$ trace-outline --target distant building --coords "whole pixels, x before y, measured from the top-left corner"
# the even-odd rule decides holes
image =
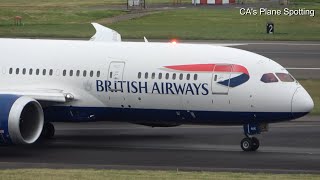
[[[215,5],[230,4],[235,3],[235,0],[192,0],[192,4],[214,4],[212,5],[217,4]]]
[[[127,9],[133,9],[137,7],[139,8],[143,8],[145,9],[146,7],[145,0],[127,0]]]

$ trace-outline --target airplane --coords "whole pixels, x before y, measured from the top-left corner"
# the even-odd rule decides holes
[[[236,125],[243,126],[244,136],[240,144],[243,151],[256,151],[260,145],[259,139],[253,136],[268,131],[268,124],[296,119],[308,114],[314,107],[313,100],[305,89],[289,73],[286,69],[274,61],[270,59],[254,53],[222,45],[191,44],[175,43],[151,43],[145,38],[145,42],[122,42],[120,33],[96,23],[92,23],[96,30],[96,34],[89,41],[73,40],[8,39],[0,39],[0,75],[0,144],[4,145],[21,144],[34,144],[40,137],[51,138],[56,134],[53,122],[121,121],[155,127],[171,127],[185,124],[208,125]]]

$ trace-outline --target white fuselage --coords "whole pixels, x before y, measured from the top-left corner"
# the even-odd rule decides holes
[[[275,62],[265,57],[249,52],[232,48],[208,45],[119,42],[112,43],[79,41],[49,40],[26,40],[0,39],[0,66],[1,70],[0,87],[0,92],[31,91],[44,91],[48,93],[58,90],[66,94],[71,94],[73,99],[64,103],[54,102],[42,103],[45,110],[45,117],[52,121],[84,121],[97,120],[132,121],[142,123],[151,122],[180,123],[193,123],[216,124],[224,123],[239,124],[251,121],[257,121],[272,122],[297,118],[311,111],[313,103],[309,95],[297,81],[289,82],[282,82],[278,77],[278,82],[266,83],[261,81],[262,76],[267,73],[283,73],[288,74],[287,70]],[[235,86],[230,87],[234,80]],[[223,80],[228,84],[222,85]],[[221,71],[217,71],[219,66]]]

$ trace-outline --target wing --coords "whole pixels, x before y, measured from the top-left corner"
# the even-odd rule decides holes
[[[95,35],[90,38],[90,41],[109,42],[121,42],[121,35],[117,32],[109,28],[103,26],[97,23],[91,23],[94,27],[96,31]]]
[[[13,89],[9,90],[0,90],[0,94],[7,94],[16,95],[27,96],[39,101],[47,101],[52,102],[63,103],[68,102],[74,100],[74,96],[70,93],[63,92],[62,90],[52,89],[38,89],[32,90],[28,89],[24,90],[17,90]]]

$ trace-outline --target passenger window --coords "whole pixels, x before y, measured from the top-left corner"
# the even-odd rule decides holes
[[[97,71],[97,77],[100,77],[100,71]]]
[[[176,73],[173,73],[172,78],[174,81],[176,78]]]
[[[148,79],[148,73],[146,71],[145,75],[145,79]]]
[[[33,69],[29,69],[29,75],[32,75],[33,71]]]
[[[93,77],[94,73],[93,71],[90,71],[90,77]]]
[[[152,79],[155,79],[155,73],[152,73]]]
[[[265,83],[279,82],[278,81],[278,80],[274,74],[272,73],[268,73],[264,74],[261,78],[261,81]]]
[[[138,75],[138,79],[141,79],[141,72],[139,72]]]
[[[292,76],[288,74],[284,73],[275,73],[278,78],[283,82],[294,82],[294,80]]]
[[[24,67],[22,72],[24,76],[26,73],[26,69]]]
[[[16,69],[16,74],[19,74],[19,68]]]
[[[46,69],[43,69],[43,74],[45,77],[46,73]]]
[[[183,74],[180,74],[179,77],[180,80],[184,79],[183,78]]]
[[[13,68],[10,68],[9,70],[9,74],[12,74],[13,72]]]
[[[162,79],[162,73],[159,73],[158,78],[158,79]]]
[[[80,70],[77,70],[76,72],[76,76],[79,77],[80,75]]]
[[[187,75],[186,79],[189,80],[190,80],[190,74],[187,74]]]
[[[40,74],[40,70],[38,69],[36,69],[36,75],[39,75]]]
[[[53,69],[50,69],[49,71],[49,75],[52,76],[53,74]]]
[[[83,72],[83,77],[86,77],[87,73],[87,71],[85,69]]]
[[[197,80],[198,79],[198,75],[196,74],[194,74],[194,80]]]
[[[169,79],[169,73],[166,73],[166,74],[165,78],[168,79]]]
[[[73,70],[70,70],[69,75],[69,76],[73,76]]]
[[[66,76],[66,70],[63,70],[63,76]]]

